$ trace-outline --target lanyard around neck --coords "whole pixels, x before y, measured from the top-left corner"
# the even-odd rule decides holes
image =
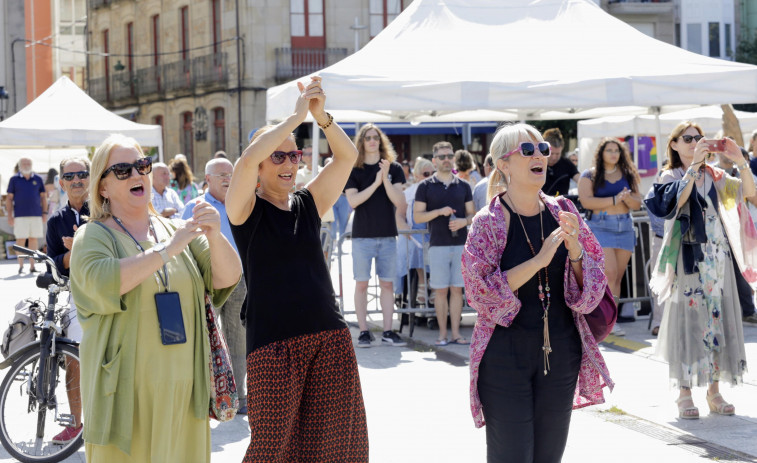
[[[156,274],[166,291],[168,291],[168,277],[167,268],[164,262],[162,269],[163,269],[162,275],[159,268],[156,272]],[[126,228],[119,219],[115,216],[113,216],[114,221],[120,226],[129,237],[133,240],[137,247],[141,252],[145,252],[145,249],[141,245]],[[153,226],[151,218],[150,219],[149,226],[150,230],[157,241],[157,235]]]

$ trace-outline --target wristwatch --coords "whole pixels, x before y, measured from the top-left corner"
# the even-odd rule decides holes
[[[161,242],[152,247],[152,252],[156,252],[159,253],[165,265],[166,264],[171,260],[171,258],[167,252],[166,244],[163,242]]]

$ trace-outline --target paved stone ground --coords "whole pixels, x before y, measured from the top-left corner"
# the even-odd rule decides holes
[[[694,396],[703,418],[697,421],[678,420],[674,400],[677,394],[668,388],[667,365],[652,356],[655,340],[646,329],[647,319],[623,325],[628,334],[625,338],[611,337],[601,348],[617,386],[604,405],[574,412],[564,462],[612,461],[617,462],[696,462],[704,459],[716,461],[757,461],[757,378],[754,373],[747,375],[743,386],[735,388],[722,387],[725,397],[736,404],[738,416],[732,417],[708,416],[703,389],[694,390]],[[409,345],[403,348],[379,346],[368,349],[356,349],[368,419],[371,462],[485,462],[485,430],[474,428],[470,413],[468,395],[469,371],[467,365],[468,347],[451,345],[441,348],[432,346],[439,332],[418,326]],[[212,423],[212,462],[239,462],[250,439],[246,417],[238,417],[228,423]],[[43,298],[45,293],[34,286],[33,277],[16,275],[17,265],[15,261],[0,261],[0,292],[5,309],[0,311],[0,328],[4,328],[17,301],[32,294]],[[346,309],[351,311],[353,286],[349,265],[351,260],[348,254],[344,258],[343,283]],[[746,326],[748,361],[757,362],[757,326]],[[465,316],[463,334],[469,337],[472,329],[473,316]],[[0,463],[15,461],[0,447]],[[65,461],[84,462],[83,450]],[[339,288],[337,266],[335,261],[332,270],[336,288]],[[372,316],[373,329],[379,330],[381,317]],[[352,326],[353,336],[357,339],[357,329]],[[354,322],[354,316],[347,314],[347,319]]]

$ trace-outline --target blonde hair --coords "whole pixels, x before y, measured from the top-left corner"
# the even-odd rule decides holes
[[[427,159],[423,157],[419,157],[415,160],[415,164],[413,170],[413,174],[417,182],[422,178],[424,170],[429,167],[434,168],[433,163]]]
[[[366,132],[372,129],[376,131],[380,138],[379,150],[380,154],[380,159],[385,159],[391,162],[396,160],[397,156],[392,144],[384,132],[378,127],[371,123],[367,123],[361,127],[355,137],[354,143],[358,150],[358,156],[355,163],[355,167],[363,169],[365,157],[365,149],[364,145]]]
[[[487,203],[496,195],[507,189],[508,183],[503,172],[497,166],[496,161],[509,152],[517,147],[520,141],[525,138],[539,142],[544,141],[542,136],[536,128],[530,125],[522,123],[502,125],[495,134],[491,143],[489,152],[493,158],[494,168],[488,183],[487,194]]]
[[[91,180],[89,186],[89,206],[90,214],[88,220],[103,221],[111,217],[110,204],[100,193],[100,187],[102,180],[103,173],[107,170],[110,155],[113,149],[118,147],[127,148],[134,148],[139,154],[141,158],[145,157],[143,150],[139,144],[135,139],[119,134],[111,134],[97,148],[92,158],[91,167]],[[159,215],[150,202],[147,207],[152,215]]]

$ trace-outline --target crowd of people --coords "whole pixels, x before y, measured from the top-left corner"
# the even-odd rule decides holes
[[[682,122],[669,135],[666,164],[647,193],[626,145],[620,138],[602,139],[583,173],[558,128],[541,132],[525,123],[500,126],[479,169],[474,155],[443,140],[434,144],[429,155],[399,162],[388,136],[375,124],[364,124],[351,140],[325,109],[326,96],[318,76],[300,89],[293,113],[279,124],[258,128],[235,164],[219,151],[204,166],[204,178],[198,183],[185,156],[177,155],[167,164],[152,161],[133,138],[110,135],[89,158],[66,159],[44,179],[33,172],[30,159],[21,159],[9,184],[5,210],[17,239],[36,249],[42,236],[60,272],[72,279],[66,335],[81,345],[81,363],[66,364],[67,393],[74,421],[53,439],[64,444],[83,431],[88,461],[210,461],[208,344],[204,305],[209,301],[218,313],[240,398],[239,413],[248,415],[251,437],[244,461],[368,461],[367,421],[354,349],[375,346],[368,324],[368,291],[372,267],[378,280],[383,345],[398,347],[408,344],[392,327],[396,298],[412,280],[416,286],[410,305],[433,306],[438,328],[437,345],[470,345],[470,402],[475,426],[486,426],[488,461],[560,461],[565,450],[572,409],[604,402],[603,389],[615,386],[585,316],[597,308],[607,288],[617,303],[621,296],[621,282],[637,244],[631,213],[646,207],[651,222],[653,315],[658,354],[668,362],[671,385],[679,390],[678,415],[682,420],[699,418],[691,388],[707,387],[705,399],[711,413],[734,416],[737,408],[720,394],[719,383],[741,384],[746,365],[742,322],[756,322],[754,291],[757,284],[757,174],[757,162],[733,140],[717,135],[714,145],[695,122]],[[334,239],[350,231],[355,310],[359,333],[354,341],[338,306],[321,242],[324,227]],[[323,132],[333,155],[318,172],[313,170],[313,146],[298,147],[294,131],[310,113]],[[471,340],[461,333],[461,317],[465,300],[477,314]],[[162,323],[169,318],[179,329],[168,332]],[[297,271],[297,291],[292,290],[291,274]]]

